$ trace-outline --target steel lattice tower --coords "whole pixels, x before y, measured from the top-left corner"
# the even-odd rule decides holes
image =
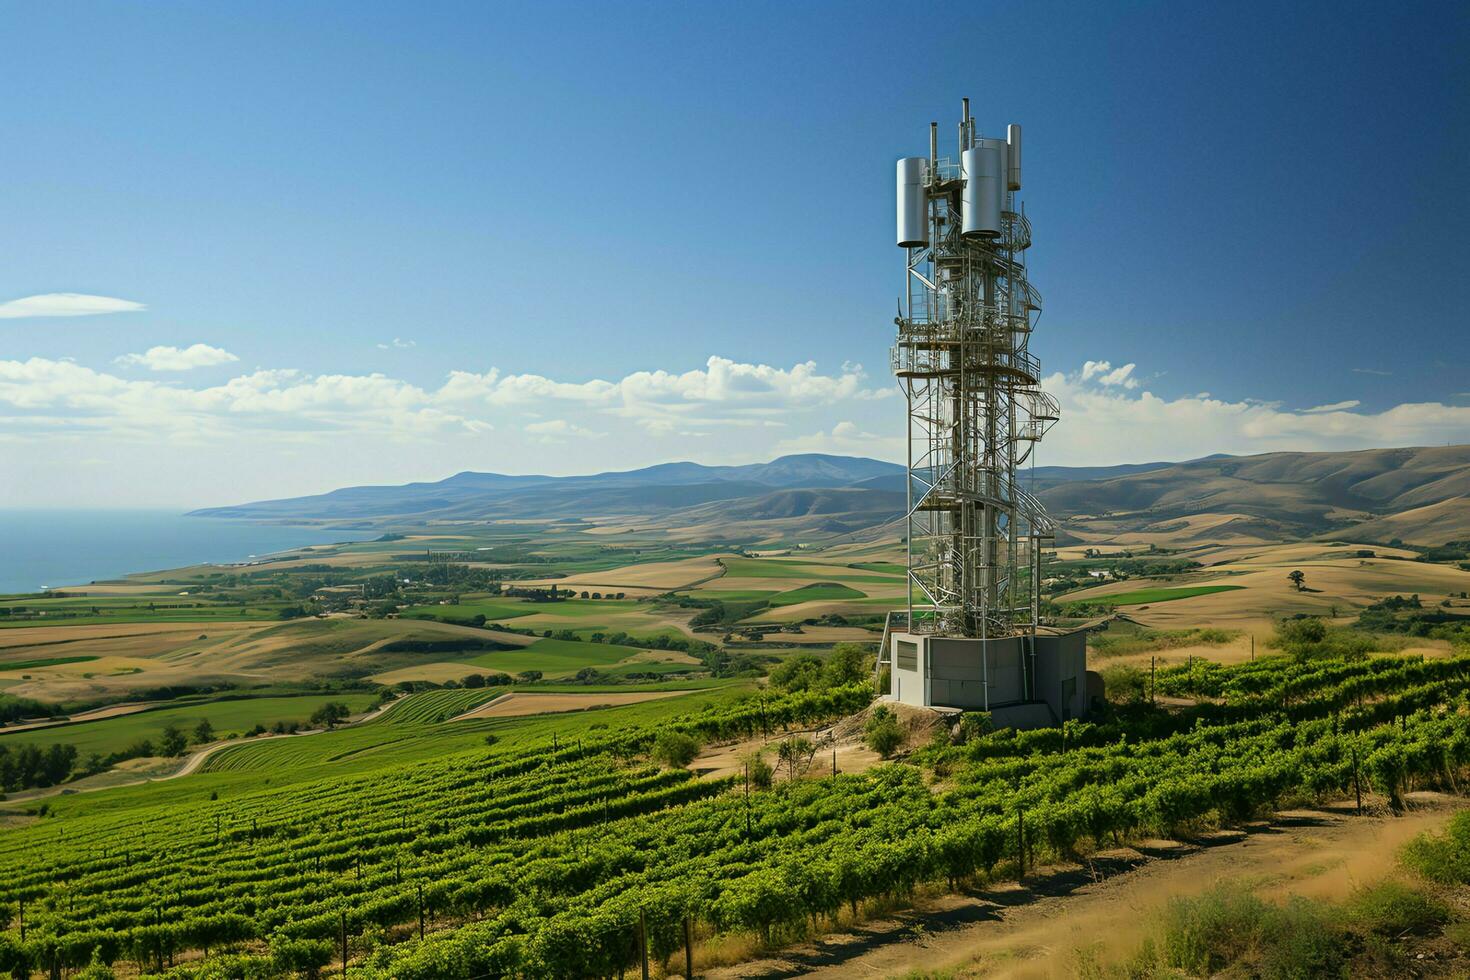
[[[900,306],[891,364],[908,401],[907,567],[910,592],[906,632],[987,638],[1035,633],[1039,617],[1039,587],[1042,551],[1054,537],[1055,525],[1032,494],[1023,488],[1017,474],[1060,413],[1056,401],[1039,388],[1040,365],[1028,347],[1042,301],[1027,280],[1025,254],[1031,243],[1031,227],[1014,194],[1020,187],[1020,128],[1009,126],[1006,140],[980,137],[966,99],[958,135],[958,159],[938,156],[937,124],[931,124],[929,156],[904,158],[898,162],[898,243],[906,249],[905,291]]]

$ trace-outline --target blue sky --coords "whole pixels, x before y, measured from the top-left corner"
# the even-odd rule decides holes
[[[575,472],[684,458],[735,463],[808,448],[896,458],[903,414],[885,365],[902,258],[892,243],[892,159],[925,151],[930,118],[951,139],[960,96],[971,96],[983,132],[1026,127],[1026,206],[1037,235],[1030,270],[1047,303],[1033,344],[1068,412],[1040,459],[1087,464],[1236,452],[1470,441],[1469,288],[1461,239],[1470,224],[1468,22],[1463,6],[1107,4],[954,4],[948,38],[893,4],[19,4],[0,12],[4,202],[0,234],[0,451],[9,459],[0,504],[208,504],[357,483],[439,478],[462,469]],[[64,318],[77,304],[53,293],[115,298],[143,308]]]

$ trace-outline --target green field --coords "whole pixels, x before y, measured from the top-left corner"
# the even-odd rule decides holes
[[[328,702],[346,703],[354,714],[366,711],[378,701],[374,695],[362,693],[231,699],[165,707],[94,721],[54,726],[9,733],[0,732],[0,743],[13,747],[24,744],[46,745],[56,743],[75,745],[82,758],[93,752],[105,755],[123,750],[144,738],[157,742],[165,727],[174,725],[190,733],[203,718],[209,720],[218,738],[244,733],[259,723],[270,729],[276,722],[306,724],[311,714]]]
[[[556,673],[569,674],[587,666],[602,667],[613,664],[643,652],[637,648],[608,644],[551,639],[541,639],[523,649],[487,652],[461,662],[495,671],[512,674],[527,670],[540,670],[549,675]]]
[[[693,590],[686,594],[693,598],[715,600],[731,603],[756,602],[762,602],[780,593],[774,591],[766,590],[718,590],[705,588]]]
[[[1157,603],[1228,591],[1243,589],[1245,586],[1226,585],[1144,589],[1080,600],[1072,601],[1111,605],[1133,605]],[[1064,599],[1062,604],[1072,604]]]
[[[867,598],[866,594],[841,584],[832,582],[819,582],[796,589],[780,593],[768,601],[770,606],[783,606],[812,601],[829,601]]]
[[[507,688],[479,688],[481,689],[427,691],[414,694],[392,705],[381,717],[380,724],[395,726],[400,725],[417,725],[444,722],[506,693]]]
[[[93,656],[75,656],[73,657],[65,657],[47,658],[8,662],[0,659],[0,671],[13,672],[84,662],[91,662],[100,658]]]
[[[628,601],[611,600],[573,599],[555,602],[537,602],[515,598],[495,598],[448,604],[414,606],[403,609],[399,618],[418,619],[437,619],[449,621],[467,621],[478,615],[484,615],[487,621],[499,621],[535,615],[571,620],[595,619],[613,614],[625,614],[636,607]]]
[[[140,623],[145,622],[171,623],[186,622],[232,622],[274,620],[280,618],[282,610],[292,603],[274,604],[206,605],[150,610],[146,605],[116,606],[98,606],[98,612],[94,615],[89,608],[73,607],[68,608],[56,607],[44,615],[29,616],[13,615],[0,617],[0,628]],[[46,612],[47,606],[28,602],[25,607]]]

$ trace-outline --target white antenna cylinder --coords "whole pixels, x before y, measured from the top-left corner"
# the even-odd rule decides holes
[[[897,203],[896,218],[897,246],[902,247],[919,247],[929,244],[927,193],[923,183],[929,160],[922,157],[908,157],[897,160],[896,179],[896,195]]]
[[[1004,193],[1006,144],[1002,140],[981,138],[973,149],[965,151],[961,157],[964,186],[962,192],[962,234],[966,237],[995,237],[1000,235]]]
[[[1007,128],[1007,154],[1008,190],[1013,191],[1020,190],[1022,186],[1021,175],[1021,126],[1017,124],[1009,124]]]

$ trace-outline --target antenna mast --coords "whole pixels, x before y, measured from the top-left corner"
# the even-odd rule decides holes
[[[897,165],[897,243],[906,253],[905,286],[890,360],[907,400],[908,430],[907,574],[909,597],[904,633],[989,639],[1037,633],[1042,550],[1054,540],[1056,525],[1038,501],[1018,482],[1017,473],[1059,415],[1058,402],[1040,389],[1040,364],[1027,348],[1042,301],[1027,279],[1025,259],[1032,229],[1015,196],[1021,187],[1021,131],[1011,124],[1004,139],[983,137],[964,99],[954,157],[937,155],[937,123],[931,123],[929,156],[900,158]]]

